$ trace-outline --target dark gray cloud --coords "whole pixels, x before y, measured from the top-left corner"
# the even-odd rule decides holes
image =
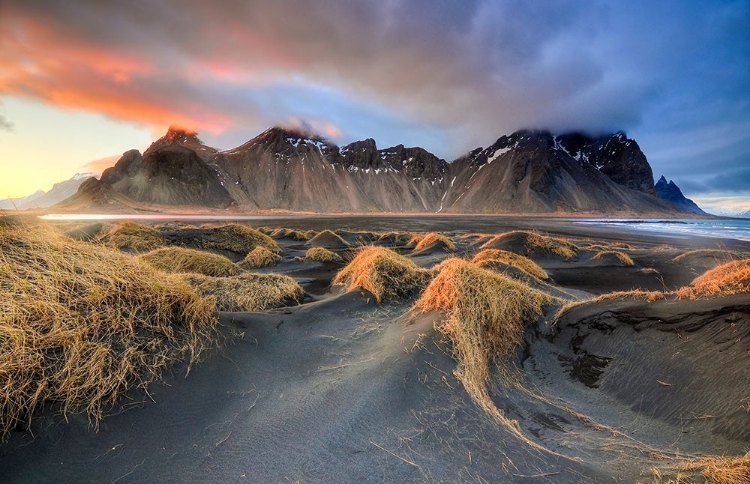
[[[409,144],[425,143],[447,159],[515,130],[528,127],[595,132],[625,130],[639,141],[657,171],[704,192],[737,185],[716,173],[738,171],[750,161],[750,7],[747,1],[594,2],[501,0],[493,1],[408,0],[360,1],[263,1],[143,0],[131,2],[7,0],[0,7],[0,27],[7,35],[0,42],[0,65],[25,61],[24,56],[34,57],[34,68],[17,69],[0,79],[0,92],[41,98],[53,103],[102,110],[111,116],[154,124],[173,118],[219,131],[223,142],[238,142],[266,124],[302,116],[320,124],[335,123],[347,141],[368,131]],[[69,63],[62,66],[44,58],[58,55]],[[15,55],[9,50],[22,38]]]

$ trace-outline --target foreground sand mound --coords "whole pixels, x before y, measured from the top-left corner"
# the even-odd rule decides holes
[[[340,271],[333,280],[333,284],[339,284],[346,285],[348,290],[364,289],[373,294],[377,302],[389,299],[406,298],[411,296],[425,284],[428,278],[428,272],[418,267],[414,262],[386,248],[370,246],[360,250],[352,261]]]
[[[383,234],[379,237],[377,243],[388,246],[398,246],[403,245],[407,243],[411,237],[411,235],[407,233],[397,232],[388,232]]]
[[[442,250],[448,252],[456,252],[456,245],[447,237],[444,234],[434,233],[429,233],[420,239],[414,248],[415,252],[419,251],[434,250]]]
[[[725,250],[709,249],[702,249],[685,252],[675,257],[673,261],[680,264],[706,270],[735,260],[748,259],[748,254]]]
[[[330,249],[341,249],[349,247],[349,244],[341,237],[337,234],[329,230],[324,230],[306,242],[306,245],[313,247],[322,247]]]
[[[229,224],[221,226],[193,227],[184,227],[176,229],[163,231],[163,236],[173,244],[193,248],[211,250],[242,258],[258,246],[262,246],[275,253],[279,254],[283,251],[274,240],[269,236],[249,227],[238,224]]]
[[[212,296],[216,298],[218,310],[234,312],[243,311],[258,311],[295,304],[299,303],[304,295],[304,291],[292,277],[276,274],[244,273],[238,276],[226,277],[214,277],[195,274],[184,275],[185,280],[199,291],[203,296]]]
[[[598,251],[590,260],[598,265],[606,266],[627,267],[631,267],[635,265],[631,257],[620,251]]]
[[[159,377],[164,368],[176,360],[195,362],[215,334],[215,300],[202,298],[181,279],[141,265],[134,258],[111,249],[73,241],[43,227],[0,228],[0,343],[0,436],[4,438],[11,429],[29,423],[35,409],[50,401],[58,404],[64,413],[85,411],[94,423],[130,388],[143,387]]]
[[[139,256],[141,260],[156,269],[171,273],[194,273],[218,277],[238,275],[241,271],[240,267],[230,261],[226,257],[208,252],[180,247],[165,247]]]
[[[148,252],[160,247],[166,245],[166,241],[156,229],[143,225],[130,222],[124,222],[115,226],[105,237],[106,244],[124,251],[136,253]]]
[[[341,256],[323,247],[312,247],[306,251],[305,258],[306,259],[312,260],[325,263],[332,262],[342,262],[343,260]]]
[[[543,305],[554,302],[553,298],[524,284],[497,273],[480,268],[469,262],[458,258],[450,258],[439,265],[437,274],[413,306],[420,311],[445,311],[448,317],[439,327],[440,331],[447,335],[452,343],[455,357],[458,364],[456,375],[473,399],[489,413],[514,428],[520,434],[515,423],[508,420],[490,399],[487,387],[489,381],[491,364],[497,363],[502,370],[515,353],[523,339],[525,324],[541,315]]]
[[[245,269],[261,268],[264,267],[272,266],[279,262],[282,258],[281,256],[261,246],[258,246],[250,252],[238,265]]]
[[[490,266],[494,266],[499,262],[503,264],[517,268],[534,277],[541,280],[548,280],[549,276],[544,269],[526,257],[507,251],[495,249],[485,249],[476,254],[471,262],[482,268],[486,268]]]
[[[96,239],[101,233],[104,227],[103,223],[93,223],[71,229],[64,233],[73,240],[82,241],[92,241]]]
[[[613,295],[570,307],[558,319],[555,343],[560,350],[561,361],[568,361],[570,375],[588,386],[613,396],[628,405],[637,406],[639,413],[669,422],[690,433],[720,434],[728,439],[750,442],[750,433],[747,390],[750,386],[750,300],[745,293],[709,298],[677,300],[674,293],[655,298],[648,297],[650,293],[632,292]]]
[[[575,245],[562,239],[545,236],[530,232],[518,231],[513,231],[495,236],[482,245],[480,249],[498,249],[516,253],[533,259],[538,258],[551,258],[568,260],[575,257],[578,249]]]

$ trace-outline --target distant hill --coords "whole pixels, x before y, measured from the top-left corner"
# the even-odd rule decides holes
[[[276,127],[271,128],[236,148],[222,151],[204,145],[195,133],[173,127],[142,154],[136,150],[127,151],[115,166],[105,171],[100,180],[91,180],[60,206],[75,210],[84,210],[93,207],[124,209],[128,207],[198,207],[240,210],[273,209],[320,212],[542,213],[643,214],[673,214],[682,209],[657,197],[650,165],[636,142],[621,132],[596,138],[577,133],[558,135],[545,131],[521,131],[499,138],[487,148],[479,148],[450,163],[419,147],[395,146],[379,150],[374,140],[368,139],[340,147],[317,135]]]
[[[40,190],[30,195],[25,197],[0,200],[0,209],[7,210],[21,209],[46,208],[54,205],[68,198],[76,193],[82,183],[91,178],[95,178],[99,174],[91,173],[84,173],[78,174],[68,180],[54,184],[52,188],[47,192]]]
[[[705,215],[706,213],[695,203],[692,200],[685,197],[679,187],[672,181],[667,182],[666,177],[662,176],[655,185],[655,191],[657,196],[673,205],[678,211],[689,213]]]

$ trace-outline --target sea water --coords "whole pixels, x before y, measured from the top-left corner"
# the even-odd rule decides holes
[[[628,230],[649,232],[680,237],[704,237],[750,241],[750,219],[587,219],[585,220],[574,220],[573,223],[590,224],[620,228]]]

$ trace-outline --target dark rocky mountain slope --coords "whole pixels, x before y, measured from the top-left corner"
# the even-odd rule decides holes
[[[374,140],[368,139],[340,147],[320,137],[274,126],[235,149],[219,151],[204,145],[194,133],[173,128],[141,155],[137,150],[127,151],[114,167],[105,171],[100,181],[83,186],[77,195],[64,204],[71,209],[92,206],[116,208],[122,205],[224,208],[243,210],[273,209],[319,212],[581,213],[668,214],[678,209],[655,195],[651,168],[636,142],[619,133],[599,138],[592,138],[579,134],[554,135],[545,131],[521,131],[500,138],[487,149],[479,148],[450,163],[418,147],[408,148],[401,145],[379,150]]]
[[[666,201],[673,205],[678,211],[683,212],[705,215],[706,213],[692,200],[685,197],[679,187],[672,181],[667,182],[666,177],[662,176],[661,177],[655,186],[656,195],[661,199]]]

